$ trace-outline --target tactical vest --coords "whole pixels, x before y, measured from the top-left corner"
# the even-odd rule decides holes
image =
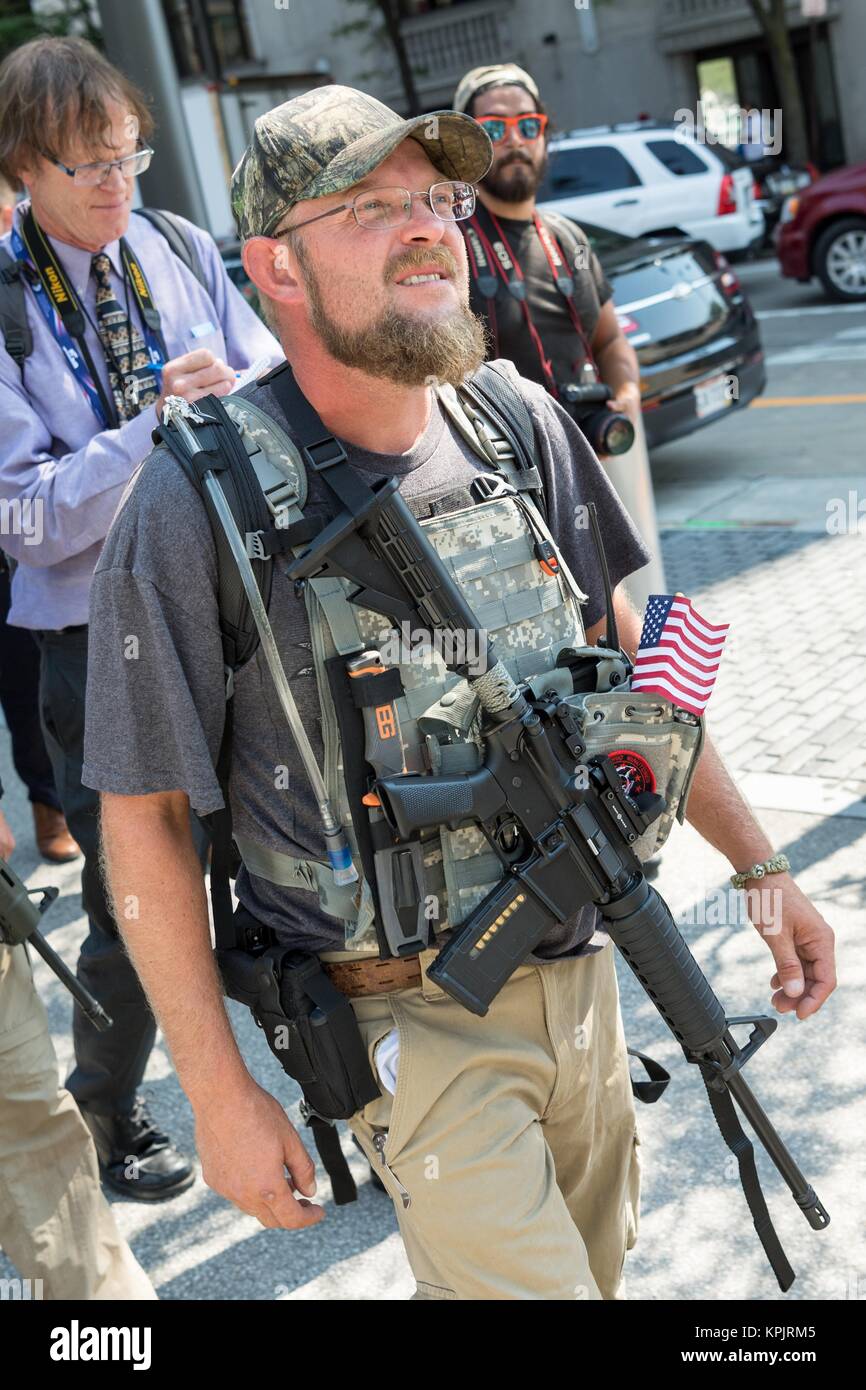
[[[537,557],[537,542],[554,543],[538,498],[542,485],[539,471],[517,467],[514,450],[494,416],[451,387],[441,387],[437,396],[449,417],[486,466],[480,487],[487,498],[477,500],[477,478],[446,495],[448,511],[425,518],[423,501],[410,506],[469,601],[514,681],[529,681],[536,696],[553,687],[574,706],[587,746],[587,757],[599,752],[633,753],[632,769],[648,766],[668,809],[634,847],[641,858],[649,858],[668,836],[675,814],[681,821],[701,735],[701,724],[656,695],[628,692],[623,658],[607,651],[599,665],[599,691],[583,695],[572,694],[570,672],[555,665],[561,650],[586,648],[581,608],[587,600],[559,554],[557,572],[547,572]],[[278,853],[244,835],[234,835],[238,851],[249,872],[272,882],[316,893],[322,910],[343,922],[346,950],[378,955],[373,892],[361,869],[346,786],[340,731],[327,674],[327,662],[375,648],[399,674],[402,692],[396,700],[406,770],[421,772],[472,772],[483,758],[478,701],[466,681],[448,670],[435,644],[407,649],[407,634],[397,632],[381,614],[350,604],[344,579],[311,579],[304,588],[322,718],[325,784],[346,832],[360,876],[356,886],[338,887],[327,863]],[[424,841],[425,890],[435,933],[461,924],[502,877],[501,863],[478,828],[468,823],[455,831],[443,828]],[[252,400],[230,396],[222,401],[236,426],[277,528],[302,525],[307,494],[306,472],[298,449],[286,432]],[[246,535],[248,553],[256,558],[256,533]]]

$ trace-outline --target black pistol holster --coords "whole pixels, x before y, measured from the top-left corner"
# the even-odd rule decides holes
[[[316,956],[272,943],[258,952],[239,947],[215,951],[226,994],[250,1008],[271,1049],[288,1075],[300,1085],[304,1098],[300,1107],[331,1181],[335,1204],[340,1205],[356,1200],[357,1191],[340,1144],[335,1121],[348,1118],[381,1093],[368,1061],[363,1040],[349,1000],[333,985]],[[235,917],[249,916],[241,907]]]

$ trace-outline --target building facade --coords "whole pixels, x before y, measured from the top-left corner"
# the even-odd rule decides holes
[[[771,110],[780,106],[767,45],[747,0],[400,0],[400,31],[422,111],[448,107],[461,74],[477,64],[511,60],[527,68],[538,81],[555,128],[562,130],[647,117],[666,119],[701,102]],[[406,114],[410,105],[395,51],[382,27],[382,7],[373,0],[135,0],[98,0],[104,24],[107,54],[148,90],[156,63],[169,62],[194,159],[208,226],[219,238],[232,232],[226,184],[258,114],[313,85],[334,82],[361,87]],[[866,160],[866,0],[787,0],[787,15],[806,112],[811,156],[821,168]],[[825,13],[811,22],[804,15],[810,4]]]

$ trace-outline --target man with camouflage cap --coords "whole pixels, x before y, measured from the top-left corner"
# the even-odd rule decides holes
[[[244,865],[235,884],[240,906],[284,945],[319,955],[333,982],[341,972],[382,1094],[354,1114],[350,1125],[392,1197],[420,1299],[610,1299],[618,1296],[625,1255],[637,1235],[639,1177],[633,1104],[611,951],[589,907],[558,928],[510,978],[483,1020],[461,1008],[427,977],[434,950],[389,961],[344,950],[349,935],[312,890],[286,886]],[[484,357],[483,334],[468,308],[467,264],[459,225],[491,155],[486,135],[469,117],[444,111],[406,121],[360,91],[326,85],[261,116],[232,188],[246,268],[263,298],[301,390],[362,480],[395,478],[414,513],[444,527],[472,512],[481,462],[441,405],[447,383],[473,377]],[[88,694],[87,783],[101,791],[105,858],[114,899],[137,902],[125,939],[162,1025],[195,1119],[205,1182],[269,1228],[300,1229],[319,1221],[313,1163],[282,1108],[249,1074],[231,1031],[211,950],[207,909],[190,836],[188,806],[205,815],[223,804],[213,765],[222,734],[225,691],[213,535],[201,498],[166,449],[150,455],[114,524],[96,575],[91,619],[94,680]],[[327,865],[318,808],[277,706],[260,650],[234,676],[230,795],[236,836],[296,859]],[[505,370],[532,418],[551,531],[584,597],[582,626],[590,643],[604,631],[602,575],[586,531],[574,525],[577,505],[596,502],[615,586],[647,555],[579,430],[542,388]],[[831,932],[789,879],[785,935],[768,938],[778,969],[776,1005],[806,1017],[833,988]],[[691,819],[741,870],[768,856],[771,847],[709,748],[691,793]],[[275,570],[268,612],[294,696],[320,766],[324,755],[322,707],[311,661],[312,625],[286,574]],[[240,392],[291,435],[272,374]],[[637,643],[636,618],[621,598],[616,605],[627,646]],[[123,634],[146,633],[137,662],[123,661]]]

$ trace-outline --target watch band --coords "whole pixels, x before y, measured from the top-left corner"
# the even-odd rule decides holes
[[[730,881],[733,886],[738,889],[743,887],[748,880],[755,878],[759,879],[770,874],[790,871],[790,862],[785,854],[779,853],[768,860],[754,865],[749,869],[731,876]]]

